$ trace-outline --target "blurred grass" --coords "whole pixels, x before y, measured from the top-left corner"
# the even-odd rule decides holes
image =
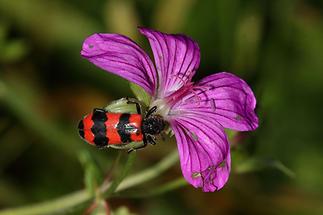
[[[318,0],[249,1],[227,0],[214,1],[174,0],[159,1],[131,0],[97,0],[89,2],[70,1],[18,0],[0,0],[0,207],[18,206],[59,196],[83,188],[83,168],[78,159],[78,151],[89,150],[106,174],[116,156],[116,150],[98,151],[86,145],[78,138],[76,127],[79,119],[94,107],[104,107],[112,100],[132,94],[126,81],[98,69],[79,56],[82,42],[86,36],[95,32],[112,32],[125,34],[137,41],[150,52],[148,44],[136,30],[136,26],[152,27],[162,31],[187,34],[199,42],[201,50],[201,65],[195,80],[218,71],[231,71],[245,79],[254,90],[258,100],[257,111],[262,122],[256,132],[238,135],[234,140],[246,155],[269,158],[280,161],[294,172],[296,177],[292,179],[274,170],[267,169],[256,173],[233,174],[228,185],[218,193],[206,194],[189,187],[160,196],[142,200],[116,199],[111,201],[112,209],[124,204],[133,212],[140,214],[250,214],[322,214],[323,188],[321,169],[323,165],[322,125],[323,69],[322,53],[323,47],[323,3]],[[135,169],[147,166],[175,146],[175,144],[159,144],[139,152]],[[161,181],[181,174],[178,165],[176,169]]]

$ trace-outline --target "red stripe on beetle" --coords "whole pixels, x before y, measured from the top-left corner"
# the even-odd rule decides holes
[[[109,141],[108,144],[122,144],[120,136],[117,131],[117,125],[118,125],[121,114],[117,113],[107,113],[107,121],[105,122],[106,130],[106,137],[107,137]]]
[[[143,141],[143,135],[141,131],[142,120],[142,116],[139,114],[131,114],[129,118],[129,124],[138,129],[136,132],[130,134],[130,139],[134,142],[139,142]]]
[[[91,118],[92,118],[92,114],[88,114],[90,115],[85,116],[83,120],[84,128],[84,138],[88,143],[93,144],[94,144],[94,135],[91,130],[91,129],[94,124],[94,123]]]

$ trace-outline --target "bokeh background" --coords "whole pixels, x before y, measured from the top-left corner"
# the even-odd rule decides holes
[[[140,0],[96,0],[90,1],[64,0],[0,0],[0,208],[21,206],[52,199],[84,188],[84,166],[80,160],[79,151],[86,150],[92,154],[103,174],[107,174],[117,155],[116,150],[99,151],[80,140],[76,128],[79,119],[95,107],[103,107],[111,101],[123,97],[132,95],[128,84],[125,80],[100,70],[80,57],[80,51],[83,40],[93,32],[111,32],[125,34],[150,51],[147,41],[137,31],[136,26],[150,27],[166,32],[187,34],[199,43],[201,50],[201,65],[195,80],[218,71],[231,71],[246,80],[255,92],[258,101],[257,112],[260,118],[260,127],[254,132],[239,134],[233,141],[235,154],[254,158],[262,164],[254,163],[255,168],[248,171],[233,171],[226,187],[217,193],[205,193],[188,186],[161,195],[148,198],[119,198],[108,200],[112,210],[125,205],[132,213],[143,214],[304,214],[323,214],[323,132],[322,128],[323,84],[323,21],[322,17],[323,1],[317,0],[248,1],[230,0],[160,0],[156,1]],[[173,143],[151,146],[139,152],[132,173],[155,163],[177,146]],[[150,183],[149,190],[164,178],[174,178],[181,175],[179,163],[159,179]],[[286,174],[278,169],[277,160],[294,173]],[[66,214],[81,214],[89,204],[71,211]]]

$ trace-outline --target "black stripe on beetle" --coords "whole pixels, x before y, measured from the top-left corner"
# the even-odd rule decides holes
[[[117,131],[121,139],[122,144],[123,143],[127,143],[131,142],[131,137],[129,133],[127,131],[126,133],[126,128],[125,126],[129,124],[129,122],[130,114],[126,113],[125,113],[120,116],[119,122],[117,126]]]
[[[105,110],[96,108],[96,109],[93,110],[92,118],[91,118],[94,124],[93,125],[91,129],[92,132],[94,136],[94,142],[96,146],[100,148],[108,145],[109,140],[108,139],[106,136],[106,128],[105,123],[107,120],[107,116]]]

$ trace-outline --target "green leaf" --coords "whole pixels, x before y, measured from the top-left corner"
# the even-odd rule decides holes
[[[97,188],[99,187],[102,181],[102,177],[101,172],[99,169],[98,165],[95,161],[91,154],[88,151],[84,150],[82,151],[81,151],[79,155],[79,159],[81,163],[83,166],[85,172],[84,175],[84,182],[87,190],[91,195],[95,196]]]
[[[130,88],[134,94],[136,98],[148,107],[150,103],[151,99],[150,95],[148,95],[146,91],[144,89],[137,85],[131,82],[130,83]]]
[[[235,165],[235,172],[238,173],[246,173],[250,172],[259,171],[268,168],[273,168],[280,171],[286,175],[292,178],[295,177],[295,173],[283,164],[281,161],[269,159],[259,158],[250,158],[246,160]]]

